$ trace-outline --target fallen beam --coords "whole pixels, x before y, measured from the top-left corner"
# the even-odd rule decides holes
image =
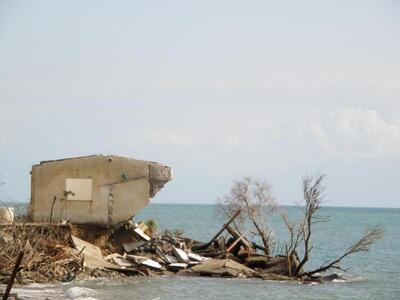
[[[241,235],[230,245],[226,251],[229,252],[244,238],[247,233],[247,230],[245,233]]]
[[[194,245],[192,248],[192,250],[202,250],[206,249],[213,243],[215,239],[217,239],[222,232],[238,217],[241,212],[239,209],[231,218],[217,233],[209,242],[204,244],[198,245]]]

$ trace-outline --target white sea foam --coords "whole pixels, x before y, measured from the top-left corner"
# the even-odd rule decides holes
[[[359,276],[355,277],[347,278],[346,279],[345,278],[346,282],[366,282],[367,280],[366,278]]]
[[[60,299],[60,295],[62,295],[61,291],[59,289],[52,287],[54,288],[43,288],[44,286],[49,287],[51,287],[49,285],[45,285],[35,284],[36,285],[31,285],[24,287],[15,287],[12,292],[16,292],[21,298],[26,299]]]
[[[95,290],[89,288],[79,287],[71,287],[66,293],[66,297],[67,295],[68,299],[83,300],[93,300],[96,298],[90,297],[96,294]]]

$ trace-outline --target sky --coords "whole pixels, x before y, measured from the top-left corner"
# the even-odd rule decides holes
[[[280,204],[291,205],[302,201],[301,177],[317,171],[327,173],[326,206],[400,207],[400,2],[383,0],[341,1],[223,1],[104,1],[0,0],[0,183],[0,201],[30,201],[30,166],[44,160],[95,154],[113,154],[160,162],[174,168],[174,179],[153,199],[153,203],[215,203],[216,198],[228,193],[233,180],[250,176],[269,180]]]

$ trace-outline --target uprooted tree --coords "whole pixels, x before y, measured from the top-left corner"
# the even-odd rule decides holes
[[[254,235],[259,237],[263,243],[264,249],[266,255],[271,255],[272,251],[272,243],[271,232],[268,225],[268,217],[272,215],[276,208],[276,200],[272,193],[272,187],[266,180],[254,179],[250,177],[247,177],[240,181],[234,181],[230,194],[218,199],[218,210],[220,214],[229,218],[233,217],[238,210],[242,213],[234,220],[234,226],[243,231],[247,231]]]
[[[314,227],[319,223],[328,221],[328,218],[320,215],[319,213],[325,194],[325,187],[323,183],[326,176],[325,174],[316,174],[303,177],[302,183],[303,201],[299,205],[303,212],[301,218],[297,221],[290,220],[287,214],[283,214],[282,217],[288,231],[288,241],[284,243],[283,253],[279,253],[287,258],[287,270],[290,277],[302,278],[306,277],[311,278],[317,273],[324,272],[331,269],[335,269],[344,270],[338,265],[345,257],[357,253],[366,253],[374,243],[383,237],[384,232],[382,227],[378,225],[365,231],[361,238],[353,243],[338,257],[327,262],[314,270],[304,271],[306,265],[310,258],[310,254],[313,248],[311,239]],[[247,230],[249,225],[254,228],[249,231],[262,240],[265,250],[266,255],[271,256],[273,243],[271,238],[272,234],[268,223],[277,206],[276,200],[272,193],[271,185],[267,181],[263,180],[247,177],[242,180],[234,182],[229,194],[217,200],[217,209],[220,214],[230,218],[238,211],[242,212],[235,222],[235,225],[242,230]],[[299,258],[298,252],[302,254]]]
[[[297,223],[291,224],[289,220],[285,217],[285,221],[290,235],[290,242],[288,247],[286,247],[287,251],[286,255],[289,257],[293,255],[297,255],[297,250],[302,243],[303,247],[303,256],[292,275],[298,277],[311,276],[317,273],[326,271],[333,268],[343,270],[338,265],[342,259],[352,254],[363,252],[364,253],[368,252],[374,243],[383,237],[384,233],[383,228],[378,225],[365,231],[361,238],[348,247],[341,255],[334,259],[325,263],[318,268],[313,270],[304,272],[303,268],[309,260],[311,251],[313,247],[311,243],[311,238],[314,224],[329,221],[326,217],[318,215],[320,209],[323,202],[325,189],[323,182],[326,176],[325,174],[316,174],[303,177],[302,185],[303,193],[303,218]]]

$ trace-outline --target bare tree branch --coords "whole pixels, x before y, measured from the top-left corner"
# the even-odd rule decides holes
[[[250,225],[245,221],[249,221],[254,230],[246,229],[247,231],[251,232],[260,237],[264,246],[266,254],[270,256],[272,243],[271,238],[271,233],[267,225],[266,220],[276,209],[276,202],[272,192],[272,186],[265,180],[254,179],[250,177],[246,177],[239,181],[234,181],[229,194],[217,200],[218,205],[217,209],[220,215],[230,217],[239,210],[243,213],[235,220],[234,226],[238,229],[243,230],[246,225]]]
[[[309,259],[309,254],[312,248],[310,245],[310,240],[312,232],[312,226],[319,219],[315,217],[317,212],[320,209],[322,201],[324,197],[325,186],[322,183],[326,175],[324,174],[317,174],[303,177],[303,199],[305,204],[304,211],[304,219],[300,227],[300,231],[302,236],[302,240],[304,245],[304,255],[299,264],[293,273],[294,276],[297,276],[300,272],[302,268],[307,262]]]
[[[342,259],[352,254],[358,253],[363,252],[361,253],[366,253],[370,251],[371,246],[379,240],[383,238],[384,234],[383,228],[379,224],[373,228],[366,231],[363,236],[349,247],[346,250],[341,256],[331,261],[324,264],[318,268],[314,270],[307,272],[303,273],[302,275],[310,276],[316,273],[327,271],[328,269],[335,268],[342,270],[340,267],[336,266]]]

